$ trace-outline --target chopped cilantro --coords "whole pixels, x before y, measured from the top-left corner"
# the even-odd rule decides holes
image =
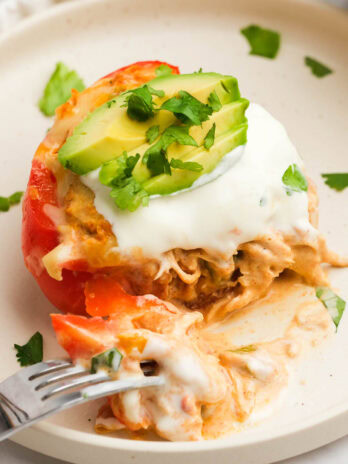
[[[153,143],[156,140],[159,135],[159,127],[160,126],[156,125],[151,127],[146,131],[146,138],[149,144]]]
[[[39,109],[47,116],[51,116],[55,114],[56,108],[65,103],[71,97],[71,91],[73,88],[79,91],[85,90],[85,85],[80,77],[74,70],[70,70],[66,65],[61,62],[58,62],[55,69],[50,78],[46,86],[42,97],[39,102]]]
[[[140,183],[136,181],[133,177],[129,177],[119,182],[118,185],[112,188],[110,195],[114,200],[117,207],[123,210],[128,210],[132,212],[136,210],[140,206],[147,206],[149,200],[147,192],[143,189]]]
[[[168,66],[163,64],[156,68],[155,73],[157,77],[160,77],[172,74],[173,72],[172,68],[171,68]]]
[[[3,212],[7,212],[10,208],[12,206],[16,204],[20,203],[22,197],[24,192],[20,191],[17,191],[8,197],[4,197],[0,196],[0,211]]]
[[[103,164],[100,170],[99,175],[99,179],[102,184],[109,186],[118,186],[119,182],[124,180],[125,178],[130,177],[134,168],[140,157],[140,155],[130,156],[128,157],[126,152],[125,152],[116,159],[107,162]]]
[[[198,146],[195,140],[188,134],[189,128],[188,126],[180,126],[172,125],[165,129],[160,139],[145,152],[142,162],[146,164],[152,175],[157,175],[162,173],[171,174],[171,170],[169,162],[167,158],[167,150],[170,145],[175,142],[184,145]]]
[[[174,113],[177,118],[182,122],[186,124],[187,123],[195,125],[200,125],[204,121],[208,120],[213,111],[209,105],[204,104],[188,93],[188,92],[182,90],[179,91],[179,95],[168,100],[163,103],[160,109],[169,111]]]
[[[148,168],[151,172],[152,176],[155,176],[163,173],[171,175],[171,170],[169,162],[166,153],[164,149],[160,149],[159,151],[154,151],[148,154],[147,161],[147,166]]]
[[[282,178],[283,183],[286,187],[286,193],[290,196],[294,192],[308,191],[308,184],[306,179],[296,164],[291,164],[287,169],[284,174]]]
[[[42,361],[43,357],[43,338],[40,332],[36,332],[29,340],[26,344],[22,346],[15,344],[14,343],[14,347],[17,351],[17,355],[16,353],[17,360],[22,367],[31,365]]]
[[[159,97],[163,97],[165,96],[165,92],[162,90],[158,90],[153,88],[148,85],[147,86],[151,94]]]
[[[96,374],[99,368],[106,368],[111,369],[114,373],[118,370],[122,360],[123,356],[117,348],[112,348],[105,351],[95,356],[91,359],[91,373]]]
[[[215,134],[216,124],[214,123],[206,135],[204,139],[204,146],[206,150],[209,150],[212,146],[214,144],[215,138]]]
[[[321,175],[325,180],[325,182],[329,187],[338,191],[341,191],[348,187],[348,173],[326,173]]]
[[[105,104],[107,104],[107,108],[110,109],[113,104],[116,103],[116,100],[114,99],[109,101]]]
[[[280,45],[280,34],[275,31],[263,28],[257,25],[251,25],[239,31],[245,36],[249,43],[251,48],[249,53],[252,55],[256,55],[273,59],[275,58],[278,52]]]
[[[341,319],[346,306],[346,302],[332,291],[329,287],[318,287],[316,290],[316,295],[321,301],[327,309],[336,327],[337,328]]]
[[[199,70],[194,72],[194,74],[199,74],[203,72],[202,66],[201,68],[200,66]]]
[[[170,165],[172,168],[186,170],[190,171],[199,172],[203,170],[203,166],[200,164],[196,162],[184,162],[180,159],[176,159],[172,158],[170,162]]]
[[[141,155],[129,156],[128,157],[125,151],[121,156],[114,160],[109,161],[103,164],[99,173],[99,179],[101,183],[112,188],[110,195],[118,207],[123,210],[135,211],[140,205],[148,205],[148,195],[138,182],[132,177],[132,172]]]
[[[325,65],[322,63],[313,58],[306,56],[304,59],[305,63],[311,70],[312,74],[319,78],[321,78],[329,74],[333,73],[333,71]]]
[[[127,106],[127,113],[130,118],[138,121],[142,122],[147,120],[154,115],[154,109],[152,95],[147,85],[128,91],[129,94],[125,106]]]
[[[211,92],[208,98],[208,102],[214,112],[218,112],[222,107],[222,105],[218,96],[215,90],[212,92]]]

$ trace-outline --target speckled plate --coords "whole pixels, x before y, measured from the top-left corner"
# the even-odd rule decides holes
[[[307,170],[318,184],[321,203],[321,230],[327,235],[330,245],[340,252],[348,253],[348,191],[336,193],[323,184],[320,172],[348,171],[348,134],[347,119],[348,97],[348,18],[345,13],[313,1],[277,0],[86,0],[63,4],[24,22],[0,41],[0,105],[1,111],[0,137],[1,145],[0,194],[4,195],[25,187],[29,173],[31,158],[51,121],[40,114],[36,104],[47,78],[59,59],[78,70],[88,83],[123,65],[139,60],[158,59],[178,64],[183,72],[191,72],[200,68],[233,74],[238,77],[243,95],[262,104],[283,122],[307,165]],[[92,425],[97,406],[71,410],[39,424],[14,437],[18,443],[46,454],[77,463],[87,464],[100,462],[168,464],[180,462],[193,464],[222,463],[265,464],[310,450],[348,433],[348,382],[347,367],[348,345],[348,317],[347,313],[333,342],[302,362],[283,407],[270,418],[252,428],[218,441],[187,443],[136,441],[94,434]],[[1,379],[11,374],[18,368],[12,348],[13,343],[23,343],[36,329],[44,333],[46,358],[62,355],[55,341],[48,316],[52,309],[24,267],[20,249],[20,231],[21,213],[18,207],[5,214],[0,214],[0,267]],[[248,46],[238,29],[251,23],[259,24],[282,31],[282,47],[278,59],[270,60],[248,55]],[[315,78],[303,63],[305,55],[314,56],[334,69],[334,74],[321,79]],[[348,271],[331,271],[332,280],[344,298],[348,296]]]

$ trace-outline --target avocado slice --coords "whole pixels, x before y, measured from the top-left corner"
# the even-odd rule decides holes
[[[216,138],[220,135],[230,130],[246,121],[245,112],[249,104],[248,100],[241,98],[238,100],[224,105],[220,111],[212,114],[209,120],[202,123],[202,126],[192,126],[188,132],[192,136],[199,146],[203,144],[204,138],[211,127],[215,122],[216,126],[215,136]],[[140,159],[136,165],[132,173],[133,176],[138,182],[143,183],[152,176],[148,168],[141,162],[145,152],[150,148],[151,144],[145,144],[128,153],[130,155],[140,154]],[[182,159],[185,155],[195,150],[195,147],[187,145],[180,145],[176,143],[170,145],[167,152],[169,158],[178,158]]]
[[[163,110],[156,113],[155,116],[144,122],[138,122],[130,119],[124,106],[127,96],[126,92],[99,107],[87,116],[76,128],[59,151],[58,156],[59,161],[67,168],[81,175],[97,168],[105,162],[118,157],[125,151],[129,151],[146,143],[146,131],[153,125],[159,125],[161,132],[167,127],[177,121],[176,117],[171,112]],[[215,90],[222,104],[229,103],[240,98],[237,80],[233,77],[214,73],[195,73],[184,75],[169,75],[156,78],[148,83],[152,88],[166,92],[164,97],[153,96],[154,103],[159,106],[168,99],[178,94],[179,90],[185,90],[205,104],[211,92]]]
[[[180,158],[185,162],[188,161],[200,163],[203,167],[203,170],[199,172],[177,169],[172,169],[172,175],[162,174],[151,178],[142,184],[143,187],[149,195],[166,195],[190,187],[197,178],[212,171],[224,156],[238,146],[246,143],[247,137],[247,123],[243,123],[216,138],[214,144],[208,152],[204,147],[196,148]]]

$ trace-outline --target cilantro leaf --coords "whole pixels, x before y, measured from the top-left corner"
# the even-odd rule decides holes
[[[110,109],[112,105],[116,103],[116,100],[114,99],[109,101],[106,103],[108,109]]]
[[[245,36],[249,43],[251,48],[249,53],[252,55],[256,55],[273,59],[275,58],[277,54],[280,47],[280,34],[277,32],[269,29],[265,29],[257,25],[251,25],[240,30],[241,34]]]
[[[43,338],[40,332],[36,332],[29,340],[26,344],[22,346],[15,344],[14,343],[14,347],[17,351],[17,355],[16,353],[17,360],[22,367],[31,365],[42,361],[43,357]]]
[[[140,155],[130,156],[128,157],[126,152],[125,152],[116,159],[107,162],[103,164],[100,170],[99,175],[99,179],[101,183],[107,186],[117,186],[119,182],[124,180],[125,178],[130,177],[134,168],[140,157]]]
[[[328,67],[322,63],[313,58],[306,56],[304,59],[305,63],[311,70],[312,74],[319,78],[321,78],[329,74],[333,73],[333,71]]]
[[[19,203],[20,203],[22,197],[24,193],[25,192],[19,191],[17,191],[8,197],[4,197],[0,196],[0,211],[3,212],[7,212],[10,208],[10,207]]]
[[[159,97],[163,97],[165,96],[165,92],[162,90],[158,90],[153,88],[148,85],[147,86],[151,94]]]
[[[119,369],[123,356],[120,351],[116,348],[112,348],[105,351],[95,356],[91,359],[91,373],[96,374],[99,368],[106,368],[111,369],[114,373]]]
[[[308,184],[306,179],[296,164],[291,164],[287,169],[284,174],[282,178],[283,183],[286,187],[286,193],[290,196],[294,192],[308,191]]]
[[[152,95],[147,85],[128,91],[129,95],[126,102],[124,106],[127,106],[127,113],[130,118],[137,121],[142,122],[147,120],[154,115],[154,109]]]
[[[211,128],[206,135],[204,139],[204,146],[206,150],[209,150],[212,146],[213,145],[215,140],[215,136],[216,124],[214,123]]]
[[[338,326],[341,319],[346,306],[346,302],[332,291],[329,287],[318,287],[316,290],[316,295],[321,301],[327,309],[337,329]]]
[[[175,142],[184,145],[188,145],[197,147],[198,145],[196,141],[189,134],[189,126],[180,126],[172,125],[166,128],[161,137],[162,144],[166,151],[170,144]]]
[[[74,70],[70,70],[66,65],[61,62],[58,62],[55,69],[50,78],[44,90],[44,92],[39,102],[39,107],[42,113],[48,116],[54,115],[56,108],[65,103],[71,97],[71,91],[73,88],[79,91],[86,89],[83,81],[78,74]]]
[[[180,159],[176,159],[172,158],[170,162],[170,165],[172,168],[186,170],[190,171],[199,172],[203,170],[203,166],[200,164],[196,162],[184,162]]]
[[[157,77],[160,77],[172,74],[173,72],[172,68],[171,68],[168,66],[163,64],[156,68],[155,73]]]
[[[212,92],[211,92],[208,98],[208,102],[214,112],[218,112],[222,107],[222,105],[218,96],[215,90]]]
[[[174,114],[181,122],[185,123],[189,123],[195,125],[200,125],[204,121],[208,120],[213,111],[209,105],[204,104],[188,93],[188,92],[182,90],[179,91],[179,95],[168,100],[163,103],[160,109],[169,111],[174,113]]]
[[[169,162],[166,153],[162,148],[161,150],[154,152],[150,153],[147,160],[147,166],[153,176],[155,176],[163,173],[171,175],[171,170]]]
[[[143,189],[140,183],[136,181],[133,177],[129,177],[119,182],[117,186],[113,187],[110,193],[110,195],[114,200],[117,207],[123,210],[128,210],[132,212],[136,210],[140,206],[148,206],[149,197],[148,193]]]
[[[142,160],[144,165],[145,163],[153,176],[164,173],[171,175],[171,168],[167,156],[167,150],[170,145],[175,142],[184,145],[198,146],[196,141],[188,134],[189,128],[188,126],[180,126],[172,125],[165,129],[159,140],[146,151]]]
[[[325,180],[325,182],[329,187],[338,191],[341,191],[348,187],[348,173],[326,173],[321,175]]]
[[[3,212],[7,212],[10,208],[10,203],[8,198],[0,196],[0,211]]]
[[[146,138],[149,144],[153,143],[156,140],[159,134],[159,127],[160,126],[156,125],[151,127],[146,131]]]

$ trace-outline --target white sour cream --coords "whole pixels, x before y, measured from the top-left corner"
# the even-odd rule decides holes
[[[205,177],[206,183],[196,188],[173,195],[151,198],[148,207],[140,207],[136,212],[125,212],[118,209],[109,195],[110,190],[98,181],[98,170],[81,177],[82,181],[95,192],[95,207],[110,223],[117,238],[120,252],[129,253],[134,247],[141,248],[145,256],[160,259],[163,253],[174,248],[191,249],[201,248],[227,259],[234,253],[239,244],[252,240],[259,236],[276,230],[288,234],[295,234],[298,229],[312,238],[316,236],[316,230],[310,225],[308,215],[308,197],[306,192],[295,193],[291,196],[287,195],[281,179],[289,165],[295,163],[303,170],[303,163],[281,123],[272,117],[267,111],[257,104],[251,104],[247,112],[249,124],[248,133],[248,142],[242,149],[239,147],[226,157],[224,164],[220,163],[212,173]],[[226,170],[221,172],[224,165]]]

